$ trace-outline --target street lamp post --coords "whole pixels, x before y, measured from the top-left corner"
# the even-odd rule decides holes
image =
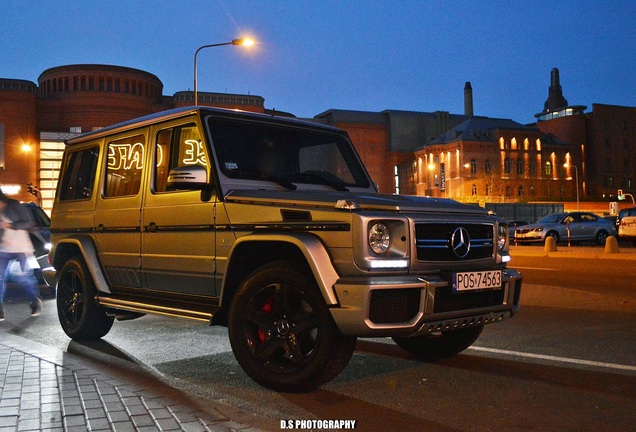
[[[569,164],[570,163],[565,163],[563,166],[566,168],[572,167],[575,171],[576,192],[577,207],[577,211],[580,210],[579,190],[578,173],[578,171],[577,166]]]
[[[219,46],[232,45],[251,46],[255,44],[254,40],[247,38],[238,38],[240,39],[235,39],[229,42],[220,43],[214,44],[203,45],[197,49],[194,55],[194,105],[197,106],[198,104],[198,85],[197,62],[197,57],[200,51],[206,48],[217,47]]]

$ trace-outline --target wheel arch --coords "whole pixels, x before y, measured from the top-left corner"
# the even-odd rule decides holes
[[[221,310],[214,315],[213,324],[226,324],[228,311],[233,297],[241,283],[248,275],[261,266],[275,261],[286,260],[296,262],[312,275],[325,301],[328,306],[337,305],[338,301],[333,287],[339,277],[333,265],[330,257],[324,245],[316,236],[305,233],[292,233],[294,234],[250,235],[240,237],[234,244],[228,257],[228,261],[221,288],[220,302]]]
[[[110,293],[110,289],[100,266],[96,248],[91,238],[83,235],[67,237],[57,242],[50,255],[51,260],[51,264],[58,272],[67,260],[77,255],[82,256],[97,290],[101,292]]]

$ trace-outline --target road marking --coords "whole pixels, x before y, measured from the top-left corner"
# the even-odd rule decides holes
[[[467,349],[473,350],[507,355],[554,361],[556,362],[569,363],[588,366],[592,366],[612,369],[632,371],[636,373],[636,366],[633,366],[618,364],[585,360],[547,355],[505,350],[474,346],[472,346]]]
[[[514,269],[536,270],[551,271],[558,271],[558,269],[550,268],[529,267],[524,267],[516,266],[513,264]]]

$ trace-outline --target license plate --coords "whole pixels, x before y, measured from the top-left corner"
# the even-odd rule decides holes
[[[497,270],[495,271],[487,271],[465,272],[457,273],[453,274],[452,282],[454,291],[480,290],[481,289],[500,289],[502,286],[502,270]]]

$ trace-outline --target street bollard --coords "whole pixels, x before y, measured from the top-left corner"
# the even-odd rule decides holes
[[[568,243],[568,247],[571,247],[570,232],[570,224],[568,221],[567,226],[567,231]]]
[[[557,245],[555,239],[551,236],[547,236],[545,240],[544,251],[545,252],[556,252],[557,250]]]
[[[607,254],[620,253],[620,249],[616,237],[612,236],[608,236],[606,240],[604,253]]]

